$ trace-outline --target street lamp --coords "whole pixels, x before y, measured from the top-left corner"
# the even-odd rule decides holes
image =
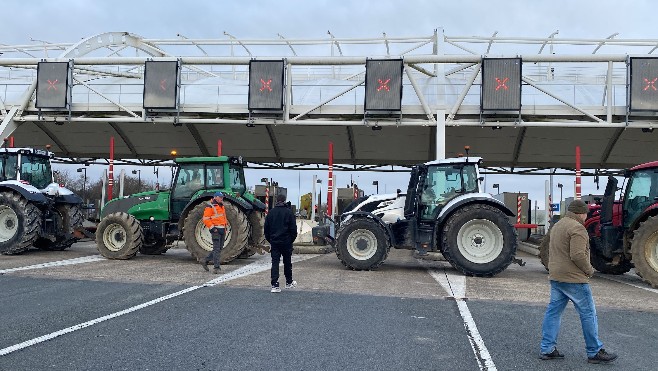
[[[493,188],[496,189],[497,189],[497,194],[500,194],[500,190],[499,185],[500,184],[497,183],[493,184]]]
[[[85,173],[84,174],[83,179],[83,189],[82,191],[83,199],[85,199],[84,203],[85,201],[86,203],[86,176],[87,178],[86,172],[86,168],[84,167],[80,168],[79,167],[76,171],[80,173],[81,172]]]
[[[558,182],[557,186],[560,190],[560,214],[562,214],[561,209],[562,211],[562,206],[563,196],[562,192],[563,190],[563,184],[559,183]]]
[[[132,174],[137,174],[138,176],[138,192],[141,192],[141,169],[137,169],[139,170],[132,170]]]
[[[321,209],[322,195],[322,179],[317,179],[316,183],[320,184],[319,189],[319,193],[318,198],[319,202],[317,203],[318,211],[319,213]]]
[[[374,180],[372,184],[376,186],[376,194],[378,194],[378,184],[379,186],[378,180]]]

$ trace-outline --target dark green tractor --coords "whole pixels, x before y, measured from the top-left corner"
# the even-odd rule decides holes
[[[241,158],[220,156],[211,157],[177,158],[175,162],[177,166],[170,190],[142,192],[124,198],[112,200],[103,207],[96,234],[96,241],[99,252],[106,258],[115,259],[131,259],[138,251],[143,254],[154,255],[165,253],[175,240],[184,240],[186,247],[197,260],[204,259],[212,249],[211,234],[203,223],[202,218],[204,209],[216,191],[223,191],[228,223],[225,244],[221,256],[222,263],[229,262],[240,256],[251,256],[264,247],[265,242],[263,233],[265,204],[246,191],[243,163]]]

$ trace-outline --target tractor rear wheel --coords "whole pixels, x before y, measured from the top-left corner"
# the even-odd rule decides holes
[[[250,231],[248,247],[243,252],[240,256],[242,258],[246,258],[251,256],[258,252],[259,248],[262,249],[263,247],[268,245],[264,235],[264,226],[265,216],[264,212],[258,211],[252,211],[248,217],[250,227]]]
[[[42,213],[36,206],[17,194],[12,192],[0,192],[0,253],[9,255],[21,253],[29,248],[37,239],[38,235],[41,231],[42,221]]]
[[[637,273],[642,279],[653,287],[658,289],[658,217],[650,217],[638,227],[631,242],[632,263],[633,262]]]
[[[517,245],[517,235],[516,231],[509,221],[508,216],[495,207],[484,204],[475,204],[462,207],[449,217],[443,228],[442,254],[456,269],[469,276],[489,277],[497,274],[504,270],[511,264],[516,253]]]
[[[337,256],[342,263],[347,267],[354,270],[370,270],[379,267],[386,259],[390,250],[390,246],[384,229],[379,223],[370,218],[352,218],[339,227],[336,238],[337,243],[336,252]]]
[[[40,238],[35,242],[34,246],[42,250],[61,251],[70,247],[78,240],[73,235],[76,229],[81,228],[83,224],[83,216],[82,211],[79,205],[69,204],[62,204],[55,207],[54,217],[58,218],[61,229],[57,233],[55,241],[44,238]]]
[[[97,248],[101,255],[109,259],[117,259],[124,260],[134,257],[142,245],[143,232],[140,224],[132,215],[122,212],[117,212],[108,215],[103,218],[97,226],[96,237]]]
[[[239,256],[247,246],[249,235],[249,225],[246,214],[235,205],[225,200],[224,203],[228,224],[226,229],[224,245],[221,254],[220,262],[224,264],[233,260]],[[194,207],[188,214],[184,222],[184,229],[183,234],[186,247],[193,257],[199,261],[204,260],[212,250],[212,241],[210,232],[203,222],[203,213],[208,203],[203,202]]]

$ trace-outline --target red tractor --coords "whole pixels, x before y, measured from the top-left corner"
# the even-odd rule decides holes
[[[624,172],[626,186],[619,189],[617,178],[609,177],[601,204],[590,205],[590,210],[585,225],[590,236],[590,260],[594,268],[600,272],[608,274],[622,274],[627,272],[634,266],[637,274],[654,288],[658,288],[658,161],[637,165]],[[545,238],[540,247],[540,254],[544,265],[548,270],[548,238]],[[622,189],[623,198],[615,201],[615,192]]]

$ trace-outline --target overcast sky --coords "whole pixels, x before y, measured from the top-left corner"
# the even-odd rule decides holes
[[[443,28],[446,36],[489,36],[498,30],[498,36],[545,37],[559,29],[558,38],[605,38],[618,31],[618,38],[658,39],[655,16],[658,5],[655,1],[569,0],[470,0],[452,1],[408,0],[404,1],[338,0],[329,1],[293,0],[265,1],[256,0],[182,1],[160,0],[156,1],[32,0],[4,0],[0,44],[32,44],[31,38],[51,42],[72,42],[100,33],[112,31],[126,31],[148,38],[175,38],[178,33],[190,38],[223,38],[226,31],[239,38],[277,38],[278,33],[288,38],[326,38],[328,29],[337,37],[378,37],[385,31],[389,37],[429,35],[437,28]],[[337,185],[344,186],[352,176],[368,193],[374,193],[373,180],[380,180],[380,192],[406,188],[408,178],[406,174],[338,173]],[[543,206],[544,182],[548,177],[528,176],[524,177],[488,176],[487,191],[492,191],[491,184],[499,182],[501,191],[527,192]],[[313,172],[275,172],[281,184],[289,189],[289,198],[296,202],[300,187],[303,194],[309,191]],[[557,177],[553,184],[564,183],[564,197],[573,196],[573,177]],[[265,176],[272,176],[273,172],[249,171],[247,180],[251,185]],[[583,193],[597,193],[591,178],[584,181]],[[326,172],[317,172],[326,182]],[[592,52],[588,46],[585,53]]]

